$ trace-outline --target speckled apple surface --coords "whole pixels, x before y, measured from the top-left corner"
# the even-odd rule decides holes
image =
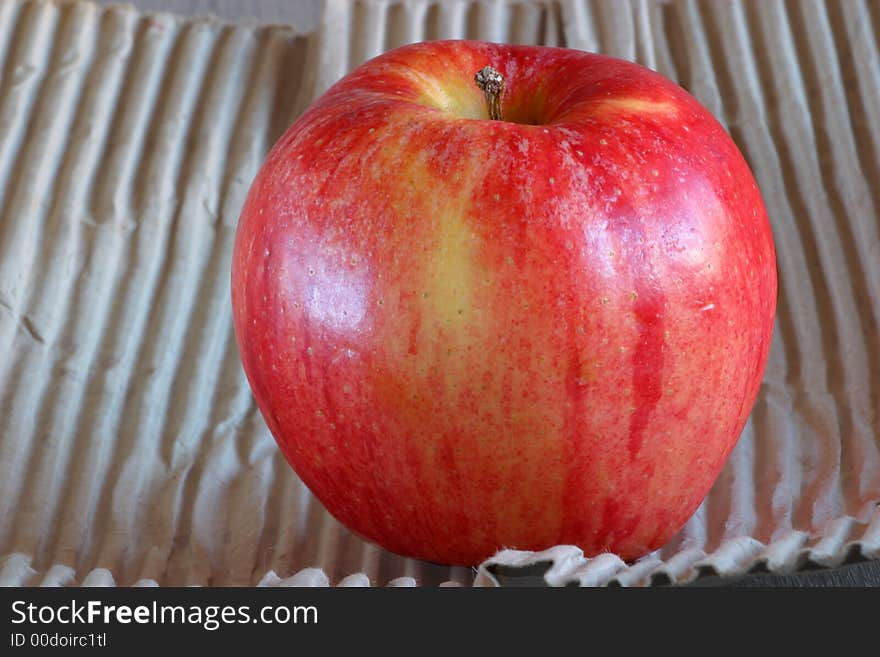
[[[396,552],[440,563],[475,566],[501,549],[539,550],[574,543],[590,555],[611,551],[633,560],[663,545],[693,513],[715,479],[752,411],[769,349],[776,304],[776,264],[772,236],[759,190],[741,154],[717,121],[686,92],[658,75],[631,63],[568,49],[448,41],[406,46],[365,64],[322,96],[283,136],[260,170],[243,209],[233,254],[232,303],[242,362],[266,421],[295,470],[335,516],[357,532]],[[491,121],[473,75],[489,64],[505,77],[504,120]]]

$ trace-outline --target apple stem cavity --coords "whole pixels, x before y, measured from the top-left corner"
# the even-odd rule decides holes
[[[501,101],[504,89],[504,79],[500,72],[490,66],[486,66],[475,74],[475,81],[477,85],[484,93],[488,107],[490,120],[503,120]]]

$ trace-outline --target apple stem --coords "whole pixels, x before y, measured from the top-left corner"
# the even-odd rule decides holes
[[[475,74],[475,81],[477,85],[484,93],[488,107],[489,113],[490,120],[503,120],[501,104],[504,88],[504,78],[497,70],[490,66],[486,66]]]

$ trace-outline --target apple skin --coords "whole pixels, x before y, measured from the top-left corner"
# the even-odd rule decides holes
[[[240,355],[257,404],[286,458],[306,485],[338,520],[363,537],[399,554],[447,564],[475,565],[504,547],[536,551],[558,544],[576,544],[588,555],[611,551],[631,561],[661,546],[687,521],[713,484],[745,425],[759,390],[771,340],[777,293],[775,249],[761,194],[745,161],[724,128],[691,96],[666,78],[632,63],[569,49],[448,41],[407,45],[370,61],[334,85],[280,138],[255,179],[241,214],[232,261],[232,304]],[[491,121],[473,74],[488,64],[504,74],[504,121]]]

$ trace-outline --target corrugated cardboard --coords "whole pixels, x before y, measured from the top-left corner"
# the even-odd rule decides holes
[[[657,2],[648,0],[531,2],[328,1],[323,22],[315,32],[140,13],[129,7],[101,8],[88,2],[0,2],[0,556],[0,584],[325,585],[497,584],[524,572],[547,584],[630,585],[688,581],[703,574],[738,574],[757,568],[786,573],[809,562],[830,567],[852,558],[880,558],[880,48],[880,4],[868,1]],[[747,157],[763,192],[777,241],[780,287],[778,318],[765,381],[750,421],[722,475],[694,517],[669,545],[633,565],[607,554],[587,561],[575,548],[560,546],[544,554],[504,552],[477,570],[440,567],[397,557],[354,537],[327,514],[287,466],[254,405],[234,347],[228,296],[229,256],[244,194],[270,145],[311,101],[351,67],[388,48],[421,39],[462,37],[582,48],[628,58],[654,68],[688,88],[725,124]]]

